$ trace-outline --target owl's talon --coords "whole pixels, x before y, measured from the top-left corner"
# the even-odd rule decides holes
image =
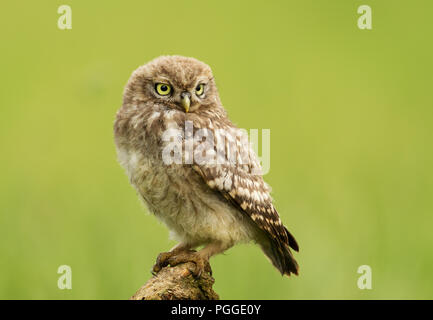
[[[173,252],[163,252],[158,255],[158,256],[155,264],[152,269],[152,274],[155,275],[163,268],[167,266],[169,264],[168,261],[174,254]]]
[[[198,253],[194,251],[189,251],[187,252],[183,252],[173,256],[168,259],[168,264],[173,267],[182,263],[193,262],[196,266],[194,270],[190,270],[194,277],[200,278],[204,271],[212,275],[212,270],[208,259],[204,258],[203,256]]]

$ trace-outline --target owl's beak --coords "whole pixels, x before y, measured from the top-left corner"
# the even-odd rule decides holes
[[[190,93],[188,92],[182,92],[181,95],[181,104],[183,108],[184,108],[186,113],[188,113],[190,106],[191,101],[190,100]]]

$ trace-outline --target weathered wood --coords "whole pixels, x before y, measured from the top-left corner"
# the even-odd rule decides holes
[[[214,278],[207,273],[203,273],[199,278],[196,278],[192,275],[190,270],[194,270],[195,264],[190,262],[171,267],[165,267],[143,285],[129,300],[219,300],[219,297],[212,288],[215,281]]]

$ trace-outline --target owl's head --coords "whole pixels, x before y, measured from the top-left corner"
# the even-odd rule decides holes
[[[193,58],[178,56],[161,56],[140,67],[133,72],[126,86],[124,94],[124,105],[138,105],[142,103],[160,105],[187,113],[214,106],[220,104],[218,93],[210,67],[204,63]]]

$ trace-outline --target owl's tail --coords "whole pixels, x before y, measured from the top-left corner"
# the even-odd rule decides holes
[[[281,274],[289,276],[293,273],[293,274],[298,275],[299,267],[289,247],[289,244],[294,250],[298,251],[298,246],[292,235],[287,231],[290,240],[288,245],[279,241],[267,236],[267,239],[260,244],[261,248],[265,254],[269,259],[274,266],[279,270]]]

